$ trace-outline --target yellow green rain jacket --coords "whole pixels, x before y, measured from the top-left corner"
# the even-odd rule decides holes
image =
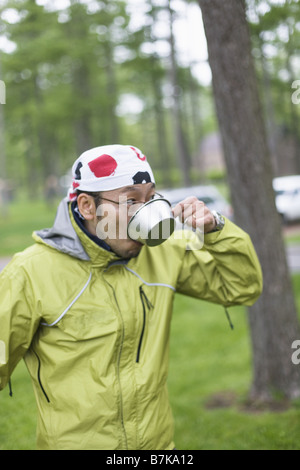
[[[63,200],[59,207],[54,227],[34,234],[35,244],[21,253],[17,254],[0,275],[0,390],[6,386],[14,369],[23,357],[32,379],[38,407],[37,448],[43,450],[102,449],[139,449],[164,450],[173,449],[173,420],[168,398],[167,386],[170,326],[175,292],[227,306],[253,304],[262,291],[262,278],[260,266],[249,236],[227,219],[223,231],[206,235],[204,249],[196,251],[186,249],[186,241],[172,237],[163,244],[154,248],[143,247],[138,257],[125,261],[94,243],[78,226],[68,206],[67,200]]]

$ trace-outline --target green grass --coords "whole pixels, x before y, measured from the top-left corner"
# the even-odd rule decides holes
[[[300,400],[293,403],[286,411],[276,412],[251,412],[243,410],[243,404],[251,385],[251,351],[246,310],[240,307],[230,309],[230,314],[236,329],[232,331],[229,327],[223,308],[208,303],[177,295],[175,299],[173,320],[171,332],[169,393],[175,419],[175,439],[177,449],[266,449],[300,449]],[[32,388],[26,368],[22,361],[17,367],[12,378],[14,397],[9,397],[8,388],[0,393],[0,450],[22,450],[35,449],[36,406]],[[11,207],[8,220],[0,220],[0,255],[10,255],[32,243],[31,232],[35,229],[51,226],[57,207],[49,208],[42,202],[37,202],[29,206],[25,202]],[[293,277],[298,309],[300,313],[300,274]],[[217,407],[207,407],[208,403],[216,403],[216,397],[228,402],[229,406]]]
[[[230,308],[230,314],[235,326],[234,330],[230,331],[222,308],[177,295],[172,328],[171,354],[169,382],[170,397],[175,417],[176,445],[178,449],[227,450],[259,450],[300,449],[299,437],[300,433],[300,400],[295,402],[285,411],[278,412],[245,410],[244,404],[251,385],[252,369],[247,317],[244,308]],[[300,275],[293,278],[300,312]],[[211,403],[219,406],[207,407]]]
[[[11,398],[9,395],[8,387],[0,393],[0,450],[35,450],[35,439],[37,410],[31,382],[26,368],[23,361],[17,367],[12,376],[13,397]]]
[[[10,256],[19,251],[22,251],[33,243],[32,236],[33,231],[52,226],[55,216],[57,208],[57,203],[50,206],[41,200],[28,202],[27,200],[18,200],[9,206],[6,216],[0,215],[0,256]]]
[[[286,244],[287,242],[289,245],[293,245],[300,244],[300,234],[296,234],[298,235],[289,235],[285,237]]]

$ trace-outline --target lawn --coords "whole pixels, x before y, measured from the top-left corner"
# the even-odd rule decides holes
[[[0,214],[0,257],[10,256],[16,252],[21,251],[33,243],[32,236],[31,237],[33,231],[52,226],[55,216],[57,208],[57,204],[49,205],[42,201],[35,201],[29,202],[26,200],[19,200],[9,206],[7,214],[4,216]]]
[[[229,309],[235,329],[231,330],[222,307],[189,298],[176,294],[171,334],[169,388],[169,392],[175,420],[176,448],[186,450],[235,449],[246,450],[263,449],[267,450],[276,449],[300,449],[300,400],[295,401],[288,409],[275,412],[244,409],[244,402],[251,384],[251,353],[246,310],[241,307]],[[35,448],[36,407],[31,384],[24,364],[20,363],[12,376],[13,398],[9,397],[8,388],[0,393],[0,450],[26,450]],[[50,208],[39,201],[29,208],[25,202],[11,208],[9,219],[0,222],[0,255],[10,255],[30,244],[32,230],[50,226],[56,211],[55,207]],[[300,275],[294,275],[293,280],[300,313]]]
[[[172,329],[171,355],[169,381],[170,396],[175,417],[176,435],[176,444],[179,449],[198,449],[213,450],[224,449],[243,450],[300,449],[300,400],[295,401],[287,410],[275,412],[263,411],[245,409],[245,403],[251,382],[251,352],[249,338],[247,316],[245,309],[239,307],[230,309],[230,314],[235,327],[233,331],[229,329],[226,318],[221,307],[183,297],[177,296],[175,306]],[[299,310],[300,312],[300,274],[293,278]]]

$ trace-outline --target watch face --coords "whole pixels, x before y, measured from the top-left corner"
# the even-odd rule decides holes
[[[223,216],[219,213],[214,211],[213,214],[215,218],[216,222],[216,229],[214,229],[219,231],[222,230],[225,224],[225,220]]]

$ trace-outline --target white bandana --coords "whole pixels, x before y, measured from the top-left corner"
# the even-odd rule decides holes
[[[76,200],[77,196],[77,190],[92,192],[108,191],[131,185],[147,183],[151,182],[155,183],[154,177],[150,166],[147,161],[146,156],[136,147],[120,145],[109,145],[91,149],[83,153],[75,162],[72,168],[73,182],[68,194],[69,200]]]

